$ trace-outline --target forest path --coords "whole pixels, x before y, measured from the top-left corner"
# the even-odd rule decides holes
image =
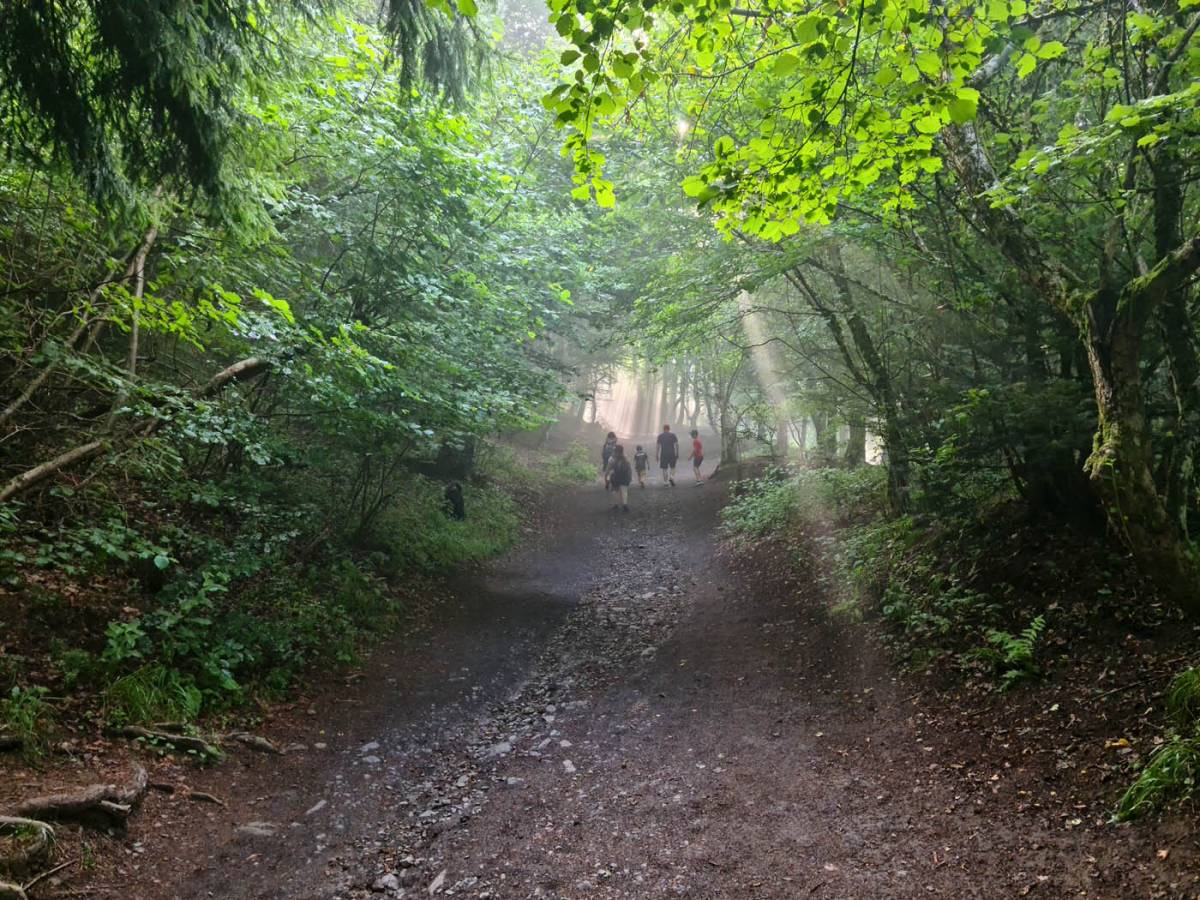
[[[930,723],[914,695],[895,679],[870,628],[829,619],[815,579],[787,585],[716,555],[715,531],[724,485],[693,486],[686,476],[677,488],[633,489],[630,514],[612,513],[599,487],[568,492],[551,504],[548,535],[459,586],[463,611],[419,648],[397,648],[377,655],[364,682],[315,704],[306,749],[277,758],[255,757],[206,772],[196,785],[230,799],[229,810],[191,811],[187,827],[143,811],[140,840],[145,852],[133,896],[331,898],[446,895],[500,898],[738,898],[1075,897],[1182,896],[1123,858],[1120,831],[1075,829],[1014,810],[1036,806],[1000,764],[976,756],[970,734]]]

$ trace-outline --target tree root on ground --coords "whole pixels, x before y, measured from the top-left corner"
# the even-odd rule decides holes
[[[27,819],[58,821],[67,820],[104,828],[114,826],[123,827],[126,820],[148,787],[148,778],[145,768],[137,766],[130,784],[124,788],[111,784],[95,784],[76,792],[56,794],[32,798],[21,803],[16,808],[17,814]]]
[[[193,752],[203,757],[219,756],[219,748],[201,738],[192,736],[164,731],[155,731],[138,726],[127,726],[120,729],[117,733],[124,737],[171,745],[178,749]]]
[[[29,871],[49,859],[54,837],[54,830],[50,825],[32,818],[0,815],[0,849],[0,872],[19,874]],[[0,887],[0,900],[8,896]]]
[[[149,787],[172,796],[179,796],[192,801],[214,804],[223,807],[227,806],[224,801],[212,794],[192,789],[185,785],[179,785],[163,782],[151,782]]]
[[[283,752],[268,739],[243,731],[229,733],[216,742],[211,743],[202,738],[180,733],[187,726],[180,723],[165,723],[159,727],[165,730],[153,730],[138,726],[125,726],[116,733],[124,737],[143,740],[159,744],[167,744],[184,751],[192,752],[202,757],[219,756],[221,746],[235,742],[257,752],[279,755]]]
[[[234,740],[251,749],[260,752],[281,755],[282,751],[271,742],[265,738],[251,734],[247,732],[233,732],[226,736],[225,741]]]
[[[0,900],[27,900],[27,896],[21,885],[0,880]]]

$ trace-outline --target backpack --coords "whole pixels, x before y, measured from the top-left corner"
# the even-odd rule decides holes
[[[630,482],[632,473],[628,459],[622,458],[616,462],[613,471],[613,481],[619,485],[626,484]]]

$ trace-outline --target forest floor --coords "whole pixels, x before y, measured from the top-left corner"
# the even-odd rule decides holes
[[[896,674],[873,623],[855,624],[829,614],[818,571],[786,570],[769,557],[735,556],[719,547],[716,526],[726,487],[717,481],[695,488],[685,476],[677,488],[633,489],[631,514],[613,513],[599,487],[573,489],[547,502],[544,531],[514,553],[451,586],[460,600],[420,642],[385,647],[349,685],[339,682],[271,718],[263,733],[288,751],[282,757],[242,753],[205,768],[158,759],[150,779],[179,782],[223,800],[220,807],[150,792],[125,833],[87,848],[89,858],[39,883],[32,896],[279,898],[423,897],[437,894],[483,898],[621,898],[1194,897],[1200,894],[1200,856],[1195,828],[1178,816],[1126,827],[1107,823],[1116,784],[1086,790],[1063,749],[1078,741],[1074,716],[1057,739],[1024,735],[1020,721],[981,724],[978,710],[955,707],[926,685]],[[60,859],[81,852],[68,837]]]

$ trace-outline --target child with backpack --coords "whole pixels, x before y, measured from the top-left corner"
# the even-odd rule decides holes
[[[609,468],[608,481],[611,489],[615,495],[614,499],[619,501],[612,506],[614,511],[620,507],[625,512],[629,512],[628,501],[628,489],[632,480],[632,468],[622,445],[618,444],[614,448]]]
[[[646,486],[645,479],[648,469],[649,457],[641,445],[637,445],[634,457],[634,466],[640,486],[643,490]]]
[[[614,448],[617,446],[617,438],[614,432],[610,431],[607,435],[601,451],[602,459],[602,466],[601,470],[603,475],[606,489],[610,488],[609,477],[609,470]]]

